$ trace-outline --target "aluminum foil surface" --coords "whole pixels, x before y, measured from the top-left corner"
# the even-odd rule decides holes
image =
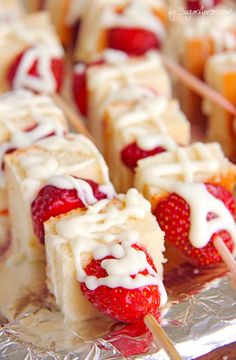
[[[149,331],[142,325],[127,325],[115,323],[109,319],[105,318],[100,320],[77,324],[73,327],[65,323],[57,308],[53,298],[47,291],[45,285],[45,265],[41,263],[35,264],[23,262],[17,265],[10,264],[6,253],[0,260],[0,320],[1,324],[0,339],[0,359],[4,360],[55,359],[64,360],[143,359],[168,360],[169,358],[163,350],[157,348]],[[236,341],[236,287],[223,265],[208,269],[200,270],[180,259],[176,259],[176,254],[172,261],[168,262],[165,269],[165,284],[168,290],[169,302],[161,311],[161,324],[166,332],[175,344],[183,359],[193,359],[225,344]]]

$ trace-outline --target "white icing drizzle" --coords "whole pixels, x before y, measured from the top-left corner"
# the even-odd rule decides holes
[[[112,87],[111,90],[106,98],[103,102],[98,109],[98,113],[101,119],[104,115],[105,111],[110,104],[117,102],[128,101],[126,102],[132,101],[132,102],[140,100],[146,97],[148,98],[150,97],[154,97],[155,95],[154,91],[145,86],[144,86],[137,84],[132,84],[121,87],[116,83],[114,82],[111,87]]]
[[[19,164],[25,173],[23,183],[25,187],[25,197],[31,202],[39,190],[51,177],[68,174],[72,175],[76,174],[87,167],[92,166],[97,162],[99,166],[103,180],[104,192],[107,191],[108,196],[112,198],[114,193],[110,184],[108,169],[106,164],[102,156],[92,142],[83,135],[68,134],[64,137],[53,136],[37,142],[37,145],[49,152],[37,153],[37,150],[20,155],[18,159]],[[68,156],[68,163],[62,165],[60,162],[60,158],[63,154]],[[81,158],[77,157],[76,153],[81,154]],[[69,161],[71,157],[74,161]],[[63,184],[66,180],[64,178]]]
[[[190,221],[191,225],[190,230],[189,239],[192,245],[197,248],[201,248],[207,245],[213,234],[221,230],[225,230],[229,233],[233,240],[236,246],[236,225],[233,217],[223,202],[216,198],[210,193],[208,191],[205,185],[201,183],[194,183],[178,182],[160,178],[155,180],[155,185],[163,190],[176,193],[186,201],[190,207]],[[209,213],[214,213],[217,217],[207,222],[207,216]]]
[[[47,183],[48,185],[52,185],[58,188],[63,189],[76,189],[78,198],[82,201],[84,205],[88,207],[96,203],[97,201],[96,197],[94,196],[92,188],[88,182],[82,179],[79,179],[72,176],[66,175],[63,175],[59,176],[55,176],[49,179]],[[112,199],[115,195],[115,191],[111,183],[100,186],[99,185],[99,190],[104,193],[108,195],[108,199]],[[103,189],[107,190],[107,192],[103,191]]]
[[[177,148],[177,144],[176,143],[170,136],[161,134],[157,134],[153,135],[149,134],[143,134],[145,135],[138,136],[136,140],[138,146],[142,149],[147,150],[151,150],[159,146],[163,147],[165,150],[169,150],[169,151],[174,149]]]
[[[174,176],[178,175],[184,180],[182,181],[193,182],[194,180],[194,174],[200,173],[215,174],[220,168],[220,163],[217,158],[213,155],[205,144],[199,142],[191,145],[192,150],[198,155],[195,160],[191,160],[188,155],[188,148],[178,147],[175,151],[175,157],[174,162],[170,163],[162,164],[149,163],[151,164],[145,168],[145,172],[143,171],[141,175],[142,179],[141,182],[149,183],[149,181],[155,182],[156,180],[158,183],[158,177]]]
[[[34,46],[26,51],[21,60],[14,78],[13,83],[13,89],[16,90],[23,88],[29,88],[37,92],[43,92],[52,93],[56,91],[57,85],[54,75],[51,69],[51,62],[53,58],[53,55],[47,47],[43,46]],[[28,74],[28,72],[36,60],[38,60],[37,71],[38,69],[38,77]]]
[[[139,234],[135,231],[125,231],[125,222],[130,218],[143,219],[150,211],[150,204],[134,189],[130,189],[126,196],[119,196],[120,201],[124,202],[124,207],[120,208],[113,206],[109,206],[109,200],[103,200],[90,207],[83,215],[61,220],[56,225],[56,231],[59,236],[69,241],[73,253],[78,281],[84,282],[89,289],[93,290],[102,284],[112,288],[121,287],[129,289],[133,289],[147,285],[157,285],[161,295],[161,302],[162,306],[166,302],[167,298],[165,290],[160,278],[147,262],[145,254],[132,248],[132,245],[138,243],[139,239]],[[107,259],[102,261],[101,265],[108,273],[107,277],[98,279],[94,276],[88,276],[84,270],[81,261],[82,254],[91,254],[94,259],[101,259],[111,254],[115,259]],[[116,234],[108,232],[113,227],[121,227],[120,231]],[[136,274],[144,269],[148,269],[148,275]],[[135,275],[134,279],[129,275]]]
[[[112,7],[108,7],[104,10],[103,23],[102,25],[106,28],[119,27],[136,27],[149,30],[153,32],[162,42],[165,37],[165,28],[163,22],[153,13],[152,8],[148,3],[142,0],[134,0],[129,2],[127,6],[121,14],[116,13]]]

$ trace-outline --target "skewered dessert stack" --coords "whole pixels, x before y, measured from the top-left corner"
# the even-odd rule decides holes
[[[2,141],[2,175],[6,183],[1,196],[8,194],[8,201],[3,210],[9,209],[11,237],[11,254],[16,260],[45,261],[48,286],[66,320],[76,322],[109,316],[119,321],[135,323],[150,314],[158,318],[159,308],[167,302],[167,296],[162,281],[165,246],[172,244],[190,261],[199,266],[215,265],[222,260],[214,244],[216,236],[222,240],[231,253],[236,252],[236,205],[232,193],[236,179],[236,167],[224,155],[218,143],[190,143],[190,124],[176,99],[172,98],[171,80],[163,64],[161,55],[155,51],[163,41],[166,24],[166,10],[161,0],[155,8],[153,1],[139,1],[116,1],[114,6],[105,1],[96,1],[82,15],[81,31],[75,53],[76,65],[74,69],[73,89],[75,100],[81,114],[87,118],[88,126],[103,156],[93,143],[83,135],[71,133],[62,112],[48,96],[36,94],[43,92],[54,92],[60,89],[62,71],[57,73],[63,55],[62,48],[45,14],[31,15],[21,19],[5,32],[14,38],[11,46],[17,49],[17,54],[9,51],[4,79],[8,70],[13,88],[29,88],[35,92],[20,91],[2,97],[0,101],[0,137]],[[225,94],[213,73],[218,60],[213,57],[209,62],[206,78],[210,85]],[[49,47],[50,56],[38,58],[38,44]],[[35,25],[28,37],[25,31],[33,20]],[[54,86],[49,85],[48,70],[54,77]],[[118,193],[112,188],[105,159],[109,167],[112,181]],[[123,34],[133,40],[125,43]],[[45,36],[44,26],[52,29]],[[150,24],[142,23],[143,18],[150,19]],[[135,36],[141,36],[142,41],[136,43]],[[217,121],[212,110],[212,124]],[[151,39],[149,46],[144,48],[147,39]],[[21,39],[18,46],[18,29]],[[135,49],[128,46],[135,42]],[[57,47],[58,53],[50,53]],[[107,24],[108,13],[112,16]],[[9,89],[9,83],[2,90]]]

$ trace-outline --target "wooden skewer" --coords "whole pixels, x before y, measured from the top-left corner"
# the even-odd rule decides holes
[[[93,141],[93,139],[90,133],[87,129],[83,122],[78,115],[66,102],[61,96],[57,94],[52,94],[54,95],[51,95],[54,101],[62,110],[66,116],[68,120],[69,123],[73,126],[75,130],[82,134],[86,136],[91,140]]]
[[[233,256],[226,245],[225,244],[223,240],[218,236],[214,241],[214,245],[216,249],[217,249],[223,260],[228,269],[235,278],[236,278],[236,262]]]
[[[173,73],[176,76],[192,90],[201,96],[211,101],[217,105],[221,107],[234,116],[236,116],[236,107],[227,99],[219,93],[206,84],[195,76],[181,66],[170,59],[162,55],[163,62],[167,69]]]
[[[160,348],[164,349],[166,353],[167,353],[171,360],[182,360],[182,358],[176,349],[173,343],[172,342],[158,323],[154,316],[150,314],[149,314],[145,316],[144,321],[146,325],[149,329],[153,335],[157,344]]]

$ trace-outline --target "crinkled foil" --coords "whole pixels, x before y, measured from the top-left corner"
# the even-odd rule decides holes
[[[142,326],[129,326],[112,322],[107,319],[79,324],[73,328],[64,322],[62,316],[58,310],[52,296],[46,292],[44,274],[44,264],[35,264],[23,263],[19,265],[9,265],[3,258],[0,263],[0,307],[1,311],[0,318],[1,329],[0,336],[0,356],[1,360],[58,359],[62,360],[129,359],[146,359],[165,360],[169,359],[165,352],[157,348],[151,334]],[[168,335],[175,344],[183,359],[193,359],[223,345],[236,341],[236,288],[223,265],[199,271],[190,264],[175,259],[174,264],[167,263],[165,281],[170,300],[161,312],[161,324]]]

